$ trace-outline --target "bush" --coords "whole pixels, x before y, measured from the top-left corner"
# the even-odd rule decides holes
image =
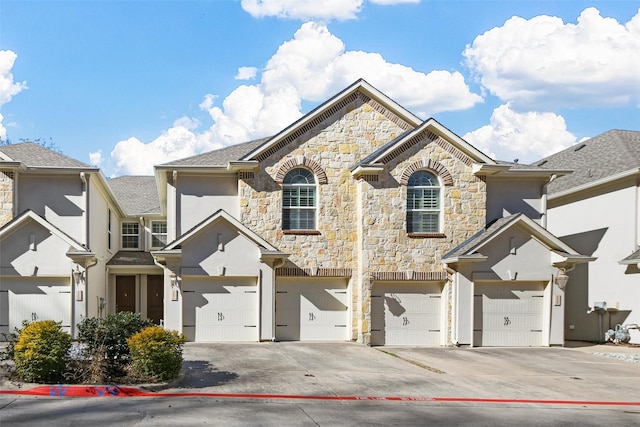
[[[17,373],[22,380],[29,382],[56,382],[62,379],[71,345],[71,336],[61,329],[61,324],[50,320],[33,322],[22,328],[19,333],[13,350],[15,367]]]
[[[127,339],[133,363],[133,367],[142,377],[153,380],[168,381],[174,379],[179,375],[182,364],[182,347],[186,340],[185,336],[175,331],[166,330],[158,326],[152,326],[146,328]]]
[[[103,318],[85,318],[78,326],[78,341],[85,346],[86,357],[90,360],[92,367],[92,382],[109,382],[126,374],[125,369],[130,361],[130,354],[127,339],[143,329],[154,324],[151,320],[143,319],[139,313],[122,312],[115,314],[110,314]]]

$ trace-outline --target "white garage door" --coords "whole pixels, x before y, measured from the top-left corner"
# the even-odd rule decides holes
[[[0,281],[0,332],[6,334],[12,333],[16,327],[20,328],[23,321],[51,320],[62,322],[62,326],[65,331],[70,332],[71,322],[71,292],[68,278],[5,278]]]
[[[543,346],[543,319],[544,283],[522,283],[506,282],[508,283],[475,284],[474,299],[474,346]]]
[[[441,345],[441,325],[442,285],[438,283],[421,282],[417,283],[393,282],[377,282],[373,285],[371,305],[371,345],[413,345],[436,346]]]
[[[315,340],[328,341],[344,341],[348,339],[348,295],[346,279],[300,279],[278,278],[276,286],[276,339],[281,340],[296,340],[311,341]]]
[[[258,304],[256,278],[208,278],[204,279],[184,278],[182,286],[183,290],[183,332],[188,340],[204,342],[225,341],[258,341],[257,318]]]

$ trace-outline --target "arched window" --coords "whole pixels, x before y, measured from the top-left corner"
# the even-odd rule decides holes
[[[312,172],[303,168],[295,168],[287,173],[283,180],[283,230],[316,230],[317,195],[317,186],[315,178]]]
[[[437,177],[429,172],[420,170],[412,174],[408,181],[407,190],[407,233],[440,233],[441,194],[440,184]]]

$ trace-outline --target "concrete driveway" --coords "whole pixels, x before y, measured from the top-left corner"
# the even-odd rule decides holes
[[[622,361],[595,354],[602,351],[621,351],[619,347],[591,346],[574,349],[570,348],[437,348],[383,347],[373,348],[354,343],[292,343],[232,343],[210,344],[187,343],[184,352],[185,360],[181,377],[162,390],[164,392],[206,392],[213,393],[336,396],[396,396],[422,398],[437,397],[458,397],[500,399],[575,400],[616,402],[623,401],[640,402],[640,363]],[[640,349],[625,349],[640,353]]]

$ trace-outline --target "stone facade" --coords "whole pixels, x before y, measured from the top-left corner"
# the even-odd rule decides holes
[[[352,299],[352,339],[367,343],[370,332],[371,288],[377,276],[381,280],[436,280],[445,285],[447,276],[440,265],[442,255],[484,227],[486,215],[486,187],[484,182],[471,173],[471,160],[443,139],[429,132],[422,134],[395,158],[389,159],[383,172],[374,177],[354,178],[350,169],[364,158],[412,127],[359,93],[351,102],[325,115],[310,128],[271,152],[260,163],[260,167],[252,177],[240,181],[241,222],[284,252],[291,254],[284,270],[294,276],[317,275],[331,276],[332,270],[349,276]],[[406,231],[406,175],[417,169],[428,169],[437,174],[443,183],[442,201],[444,230],[436,235],[422,236],[409,236]],[[318,210],[317,230],[310,232],[288,232],[282,230],[282,179],[288,170],[299,166],[312,170],[318,181]],[[450,295],[445,289],[443,297]]]
[[[7,223],[13,219],[14,201],[14,172],[10,171],[0,171],[0,227]]]

